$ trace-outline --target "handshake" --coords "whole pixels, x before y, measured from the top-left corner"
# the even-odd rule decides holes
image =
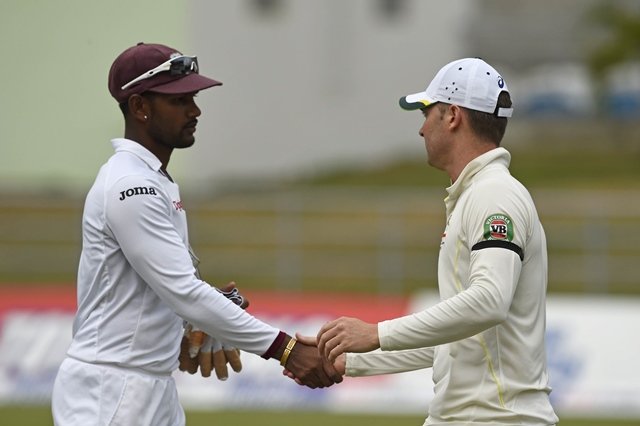
[[[331,381],[326,386],[341,382],[343,377],[346,373],[346,352],[367,352],[380,348],[377,324],[369,324],[355,318],[340,317],[341,318],[325,323],[321,328],[316,336],[302,336],[296,332],[296,338],[291,340],[295,348],[299,345],[310,349],[311,358],[318,357],[323,371],[316,375],[324,381],[323,374]],[[283,374],[296,381],[296,383],[314,388],[324,386],[315,386],[313,381],[309,381],[307,376],[301,375],[296,366],[281,362],[284,368]]]
[[[297,333],[295,338],[281,332],[276,342],[277,347],[272,355],[284,367],[283,374],[300,384],[313,388],[323,388],[341,382],[346,372],[346,352],[366,352],[379,348],[377,324],[370,324],[354,318],[343,317],[323,325],[316,336],[303,336]],[[227,346],[201,331],[187,325],[181,346],[179,361],[179,370],[194,374],[200,369],[202,377],[209,377],[213,369],[219,380],[226,380],[228,376],[227,364],[236,372],[241,372],[240,350]],[[219,291],[243,309],[249,305],[248,301],[238,293],[233,282]]]

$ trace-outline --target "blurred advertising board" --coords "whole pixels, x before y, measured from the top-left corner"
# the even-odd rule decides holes
[[[640,417],[640,340],[635,329],[640,323],[640,298],[620,298],[571,295],[551,295],[548,300],[547,321],[547,346],[554,408],[562,415]],[[174,373],[184,408],[203,410],[244,409],[303,410],[369,413],[373,412],[425,414],[432,396],[431,369],[393,375],[361,378],[346,378],[343,383],[327,389],[307,390],[282,375],[282,369],[276,362],[266,361],[255,355],[242,353],[243,370],[240,374],[231,372],[228,381],[220,382],[214,377],[206,378],[179,372]],[[0,404],[48,404],[55,374],[70,341],[75,299],[74,289],[44,287],[21,290],[5,286],[0,292]],[[287,294],[249,292],[250,313],[292,334],[296,332],[313,336],[326,321],[342,316],[353,316],[372,322],[400,316],[437,303],[437,294],[427,293],[411,298],[392,296],[366,296],[347,294]]]

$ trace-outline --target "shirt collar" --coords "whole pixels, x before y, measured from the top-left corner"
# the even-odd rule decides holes
[[[154,170],[161,172],[162,163],[156,156],[143,146],[135,141],[123,138],[116,138],[111,140],[112,146],[116,152],[129,152],[134,154],[146,163]]]
[[[468,163],[464,168],[455,183],[446,188],[448,195],[445,200],[447,211],[451,211],[456,201],[466,188],[470,186],[474,177],[480,171],[490,164],[500,165],[506,168],[510,166],[511,155],[506,149],[499,147],[487,152],[477,157]]]

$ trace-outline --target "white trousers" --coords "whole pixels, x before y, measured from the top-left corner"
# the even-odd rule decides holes
[[[170,376],[159,376],[119,367],[86,363],[72,359],[66,358],[61,365],[55,381],[52,397],[52,412],[55,426],[85,426],[89,425],[102,426],[185,426],[184,412],[179,402],[174,379]]]

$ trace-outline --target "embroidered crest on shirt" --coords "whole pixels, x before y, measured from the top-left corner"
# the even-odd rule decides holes
[[[514,231],[513,223],[509,216],[502,214],[493,214],[484,221],[484,232],[483,236],[485,240],[496,240],[513,241]]]

